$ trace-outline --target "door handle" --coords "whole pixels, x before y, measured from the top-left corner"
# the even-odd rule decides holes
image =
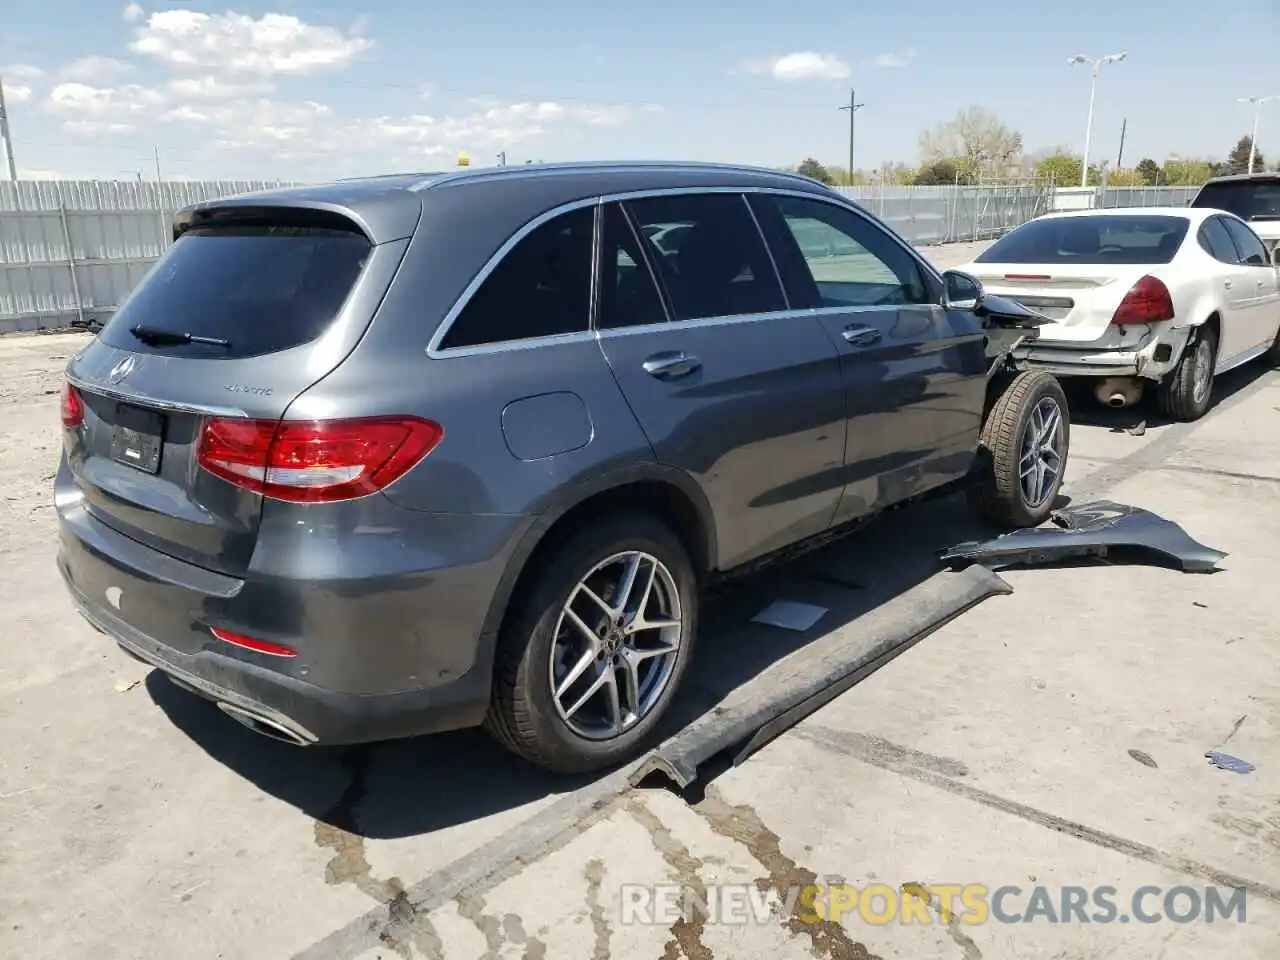
[[[1228,289],[1232,289],[1232,280],[1224,280],[1224,288]]]
[[[843,330],[842,335],[847,342],[855,346],[870,346],[880,341],[882,334],[877,328],[860,324],[852,324]]]
[[[655,354],[646,359],[642,365],[645,372],[658,379],[667,380],[680,378],[693,373],[702,367],[700,361],[695,357],[679,351],[671,351]]]

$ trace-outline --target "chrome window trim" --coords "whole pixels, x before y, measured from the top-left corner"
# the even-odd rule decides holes
[[[65,376],[69,383],[78,390],[123,402],[145,406],[168,412],[227,418],[247,419],[249,415],[246,411],[236,408],[211,405],[184,403],[160,399],[143,393],[129,391],[87,380],[69,373]]]
[[[882,306],[788,309],[761,314],[746,314],[686,320],[671,319],[664,323],[600,331],[595,329],[594,300],[589,330],[571,333],[497,342],[465,347],[441,348],[440,344],[478,289],[513,248],[535,230],[556,217],[587,207],[667,196],[724,193],[742,195],[745,203],[747,195],[790,196],[826,204],[855,214],[872,229],[878,230],[909,255],[927,276],[944,286],[941,272],[900,237],[856,205],[839,195],[826,196],[818,192],[773,186],[720,185],[652,188],[606,194],[570,201],[543,212],[515,231],[486,262],[464,289],[432,335],[425,352],[432,360],[538,347],[616,335],[738,322],[757,322],[762,319],[808,317],[883,309]],[[748,202],[747,209],[773,263],[773,253]],[[592,283],[595,290],[598,257],[593,257]],[[783,279],[777,275],[785,301],[789,304]],[[593,249],[599,241],[597,229]]]

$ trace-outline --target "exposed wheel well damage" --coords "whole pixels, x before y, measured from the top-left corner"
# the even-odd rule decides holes
[[[686,549],[699,579],[708,576],[715,562],[715,537],[709,516],[704,516],[688,493],[674,483],[656,479],[644,479],[621,484],[590,495],[559,515],[541,534],[519,569],[506,595],[497,598],[485,625],[486,630],[498,629],[509,610],[530,586],[547,558],[572,534],[583,527],[606,517],[633,511],[651,516],[666,525]]]

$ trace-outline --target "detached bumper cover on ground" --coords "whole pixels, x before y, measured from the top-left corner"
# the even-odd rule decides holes
[[[985,541],[971,541],[951,547],[942,556],[943,562],[955,568],[971,563],[981,563],[990,568],[1040,564],[1081,557],[1105,557],[1114,549],[1133,549],[1172,560],[1185,572],[1212,572],[1227,554],[1204,545],[1193,539],[1177,524],[1141,508],[1108,501],[1096,501],[1055,511],[1051,518],[1058,527],[1021,530]]]

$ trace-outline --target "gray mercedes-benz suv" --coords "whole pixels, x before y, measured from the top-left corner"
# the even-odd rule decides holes
[[[201,202],[174,218],[175,242],[96,337],[69,362],[62,402],[65,447],[55,483],[63,579],[84,616],[126,650],[259,732],[299,744],[364,742],[484,724],[515,752],[556,771],[594,770],[639,752],[678,687],[696,636],[700,586],[897,504],[969,478],[986,513],[1016,526],[1045,520],[1063,476],[1069,428],[1065,398],[1052,376],[1005,371],[1005,345],[1036,331],[1032,314],[989,297],[965,274],[940,275],[884,225],[830,189],[801,176],[733,166],[654,163],[595,163],[375,178]]]

